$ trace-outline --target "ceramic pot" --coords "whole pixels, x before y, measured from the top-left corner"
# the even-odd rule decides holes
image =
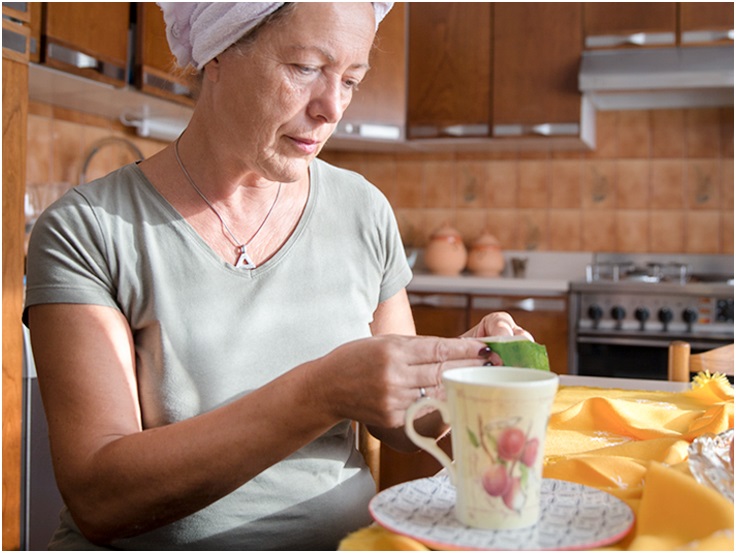
[[[424,260],[427,267],[432,273],[445,276],[456,276],[464,269],[467,261],[467,251],[463,242],[462,237],[458,231],[446,223],[433,233],[425,250],[425,255]]]
[[[472,244],[468,259],[468,270],[474,274],[480,276],[494,277],[500,275],[504,268],[505,262],[501,249],[500,244],[496,238],[486,231]]]

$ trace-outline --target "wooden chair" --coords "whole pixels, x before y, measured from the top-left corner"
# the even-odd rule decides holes
[[[691,347],[688,342],[680,341],[672,341],[669,347],[668,366],[668,377],[669,381],[689,382],[693,374],[706,370],[712,373],[718,372],[722,374],[734,376],[734,344],[719,347],[697,354],[691,354]]]
[[[381,444],[380,440],[372,436],[365,425],[356,423],[357,441],[358,448],[370,470],[376,483],[377,492],[380,488],[380,466]]]

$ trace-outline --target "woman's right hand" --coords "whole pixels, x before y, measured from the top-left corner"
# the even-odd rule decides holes
[[[420,389],[424,388],[427,395],[435,397],[441,392],[442,374],[447,369],[466,366],[482,366],[490,354],[484,343],[473,339],[447,338],[415,336],[381,335],[348,343],[337,348],[327,355],[313,362],[320,368],[312,374],[310,380],[313,384],[315,393],[327,408],[332,410],[337,419],[354,419],[372,426],[394,428],[403,427],[406,409],[420,397]]]

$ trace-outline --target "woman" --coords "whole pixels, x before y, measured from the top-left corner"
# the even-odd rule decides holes
[[[201,92],[189,126],[178,140],[153,157],[70,192],[45,213],[35,227],[29,253],[26,313],[47,417],[56,476],[66,506],[53,548],[332,549],[344,535],[370,522],[366,507],[375,485],[354,443],[349,420],[359,420],[393,448],[411,448],[402,429],[405,409],[421,395],[437,395],[442,371],[448,367],[502,362],[477,340],[416,337],[405,287],[411,278],[392,212],[382,195],[359,176],[315,160],[365,75],[375,30],[388,6],[379,3],[209,4],[182,3],[163,6],[170,44],[181,65],[190,64],[201,73]],[[468,336],[524,333],[506,313],[487,316]],[[425,432],[438,435],[445,429],[435,412],[422,419]]]

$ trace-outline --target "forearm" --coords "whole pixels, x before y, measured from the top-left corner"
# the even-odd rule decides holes
[[[264,470],[318,437],[340,420],[315,403],[309,382],[311,367],[307,365],[296,369],[267,385],[223,407],[184,421],[111,439],[88,459],[67,466],[68,474],[62,477],[64,496],[77,524],[90,541],[108,543],[114,539],[140,534],[194,513],[231,492]]]

